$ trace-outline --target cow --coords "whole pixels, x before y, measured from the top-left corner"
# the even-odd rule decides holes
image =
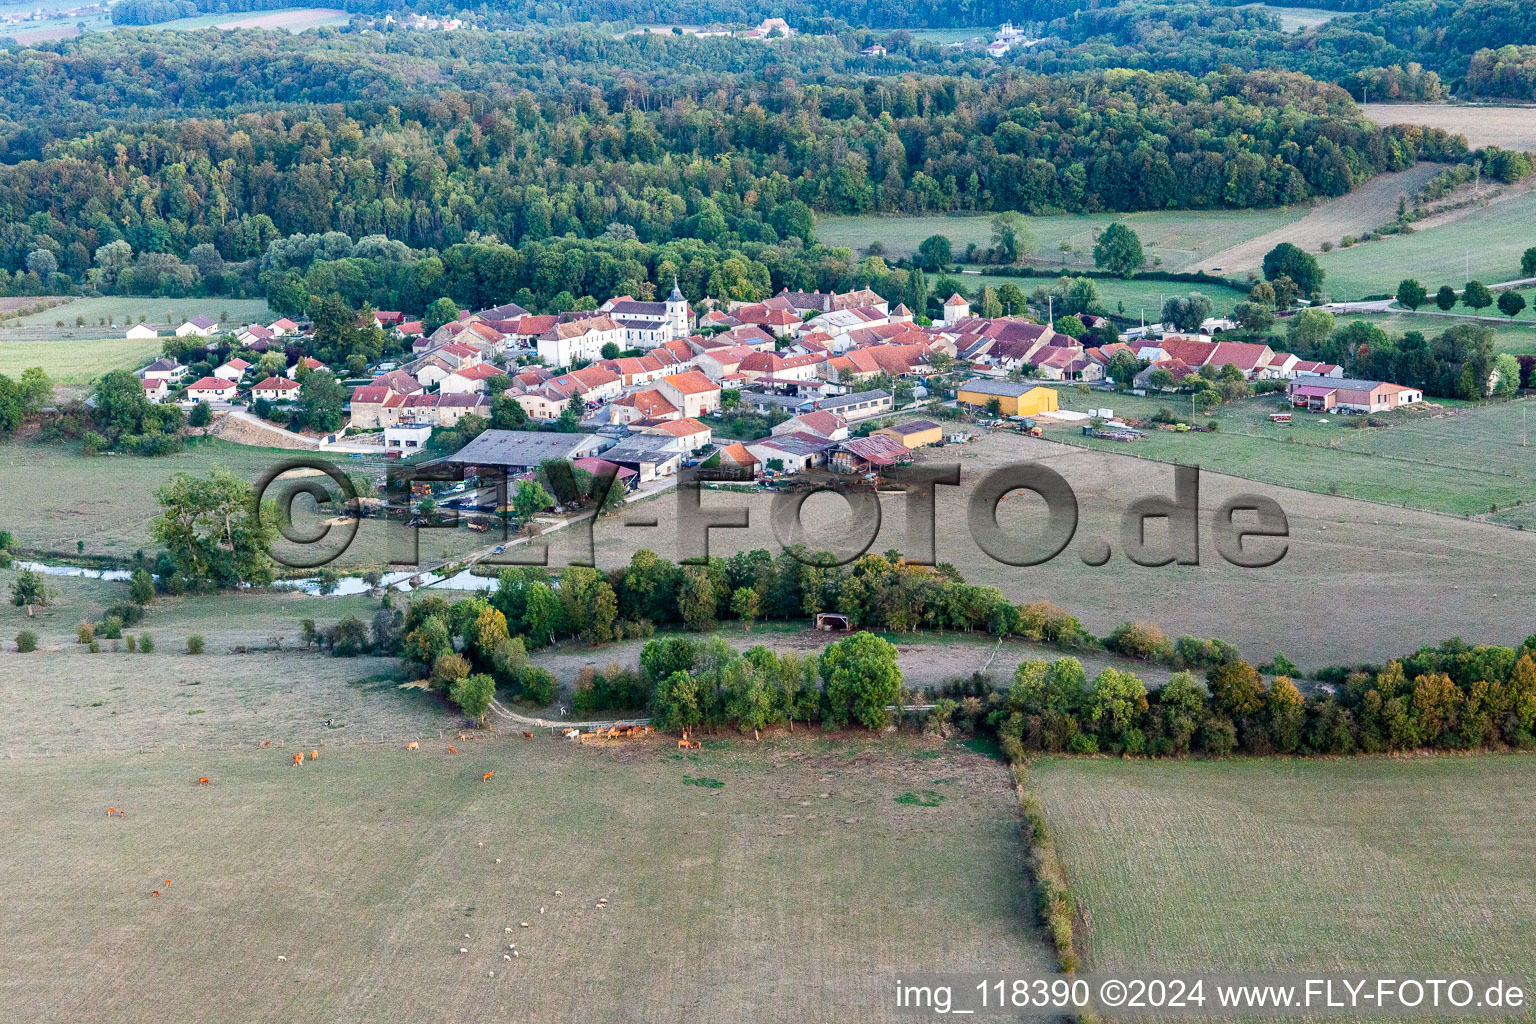
[[[491,779],[494,774],[494,771],[486,771],[482,777],[482,781],[487,781]]]
[[[205,776],[199,778],[198,783],[201,786],[205,786],[210,784],[209,778]]]
[[[459,750],[453,745],[449,745],[447,749],[450,753],[455,755],[459,754]]]
[[[312,761],[318,758],[318,750],[312,750],[309,757],[309,758]]]
[[[418,749],[419,745],[418,741],[412,741],[407,744],[406,749],[408,751],[413,751]]]
[[[303,752],[294,753],[291,766],[298,766],[303,763],[304,757]]]

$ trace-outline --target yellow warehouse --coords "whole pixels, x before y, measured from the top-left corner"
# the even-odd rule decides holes
[[[1031,416],[1054,411],[1058,409],[1058,394],[1053,388],[1031,383],[1016,383],[1007,381],[976,378],[963,383],[957,390],[957,399],[960,404],[973,406],[985,409],[993,398],[998,401],[1003,416]]]
[[[925,420],[916,420],[877,430],[875,434],[888,436],[910,449],[914,449],[938,443],[943,439],[942,427],[934,422]]]

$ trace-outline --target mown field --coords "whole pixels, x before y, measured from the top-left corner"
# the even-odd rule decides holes
[[[1292,7],[1258,4],[1254,6],[1270,12],[1279,19],[1282,30],[1289,32],[1305,31],[1322,25],[1343,13],[1348,12],[1315,7]]]
[[[82,1022],[171,1017],[188,1022],[308,1017],[432,1022],[450,1019],[633,1021],[684,1014],[714,1021],[896,1020],[884,1006],[893,976],[921,965],[973,971],[1050,969],[1050,959],[1031,926],[1017,806],[1006,771],[995,762],[937,741],[794,738],[754,744],[734,740],[685,757],[661,740],[598,751],[546,737],[465,740],[457,757],[434,734],[414,753],[397,742],[320,744],[318,760],[291,769],[288,748],[168,749],[163,753],[17,758],[0,763],[6,799],[0,823],[13,838],[0,871],[6,944],[0,958],[7,1007],[23,1020],[59,1016]],[[899,805],[894,798],[912,791],[937,793],[938,806]]]
[[[1489,284],[1520,278],[1521,253],[1533,244],[1530,225],[1536,216],[1536,192],[1527,192],[1481,209],[1474,209],[1454,221],[1418,231],[1318,254],[1319,265],[1327,274],[1323,289],[1335,300],[1347,300],[1375,294],[1391,295],[1403,278],[1415,277],[1432,292],[1444,283],[1459,288],[1470,278]]]
[[[1239,211],[1179,211],[1080,215],[1032,216],[1026,219],[1036,241],[1035,260],[1042,265],[1092,266],[1095,234],[1114,221],[1130,225],[1140,237],[1149,265],[1155,256],[1161,258],[1161,269],[1178,270],[1241,240],[1257,236],[1302,217],[1305,208]],[[829,245],[848,246],[860,251],[877,241],[892,255],[909,255],[928,236],[941,233],[950,239],[958,260],[970,243],[984,249],[991,245],[990,215],[948,216],[941,215],[889,217],[871,216],[817,218],[816,238]]]
[[[1536,858],[1536,815],[1528,795],[1533,764],[1528,754],[1407,759],[1178,761],[1038,760],[1030,771],[1086,923],[1086,965],[1091,970],[1360,971],[1507,972],[1526,977],[1536,954],[1536,898],[1528,867]]]

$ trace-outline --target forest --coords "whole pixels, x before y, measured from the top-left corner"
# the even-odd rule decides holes
[[[57,50],[0,53],[0,80],[13,122],[0,128],[11,150],[0,169],[0,268],[30,272],[29,257],[46,249],[65,284],[82,280],[101,246],[123,240],[137,253],[188,254],[209,245],[224,262],[258,259],[274,237],[338,231],[354,239],[381,234],[419,251],[490,239],[514,246],[561,237],[774,244],[811,241],[812,213],[1264,207],[1341,194],[1378,172],[1467,156],[1464,142],[1439,130],[1374,126],[1340,89],[1292,74],[1101,71],[1059,76],[997,74],[986,78],[915,74],[884,78],[830,73],[808,82],[764,66],[733,72],[705,70],[697,61],[717,41],[654,36],[613,39],[590,33],[561,36],[406,35],[402,44],[339,34],[293,43],[260,32],[196,36],[214,45],[192,48],[178,32],[165,44],[118,34],[93,35]],[[63,112],[86,103],[93,117],[46,141],[16,116],[43,107]],[[569,52],[570,75],[548,73],[561,52]],[[403,95],[371,99],[398,80]],[[93,127],[104,109],[124,112]],[[252,47],[286,54],[263,59]]]

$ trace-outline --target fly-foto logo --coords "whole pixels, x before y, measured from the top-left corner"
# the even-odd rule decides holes
[[[1172,466],[1172,494],[1146,494],[1130,501],[1120,518],[1118,538],[1079,537],[1080,505],[1075,491],[1061,473],[1032,460],[993,469],[977,479],[963,497],[965,532],[982,552],[1004,566],[1034,567],[1074,551],[1086,566],[1103,566],[1112,559],[1116,543],[1127,560],[1139,566],[1201,565],[1202,545],[1199,467]],[[780,549],[808,564],[827,567],[853,561],[871,549],[882,532],[887,501],[901,500],[905,527],[900,553],[909,563],[931,565],[937,562],[938,522],[956,523],[958,508],[943,499],[942,489],[963,484],[960,463],[892,466],[876,481],[854,480],[829,473],[805,472],[791,486],[774,492],[767,523]],[[352,479],[324,459],[300,458],[273,466],[255,486],[258,516],[281,484],[279,528],[287,545],[274,556],[284,565],[309,570],[336,560],[355,540],[364,508]],[[432,516],[412,515],[417,496],[430,496],[432,489],[474,481],[499,518],[499,533],[480,537],[501,549],[480,559],[490,565],[550,565],[548,543],[526,535],[526,524],[505,513],[520,483],[503,467],[455,469],[395,467],[389,470],[386,507],[406,521],[405,542],[387,554],[391,565],[419,565],[419,530],[456,530],[461,524],[457,509],[438,507]],[[1222,561],[1242,569],[1274,566],[1289,550],[1289,521],[1278,503],[1265,495],[1241,494],[1227,499],[1208,514],[1209,537]],[[594,509],[619,509],[619,522],[630,529],[661,529],[662,518],[642,505],[625,513],[611,488],[626,486],[615,473],[587,475],[560,461],[543,470],[555,502],[570,516],[566,543],[578,551],[571,564],[595,566]],[[732,493],[707,471],[689,470],[679,475],[674,491],[676,547],[680,562],[697,564],[709,558],[712,531],[754,529],[752,507],[723,503]],[[293,504],[300,493],[345,511],[344,524],[306,534],[294,525]],[[821,525],[804,515],[807,500],[821,494],[838,494],[848,505],[853,531]],[[998,514],[1005,497],[1033,493],[1045,510],[1023,527],[1006,526]]]

